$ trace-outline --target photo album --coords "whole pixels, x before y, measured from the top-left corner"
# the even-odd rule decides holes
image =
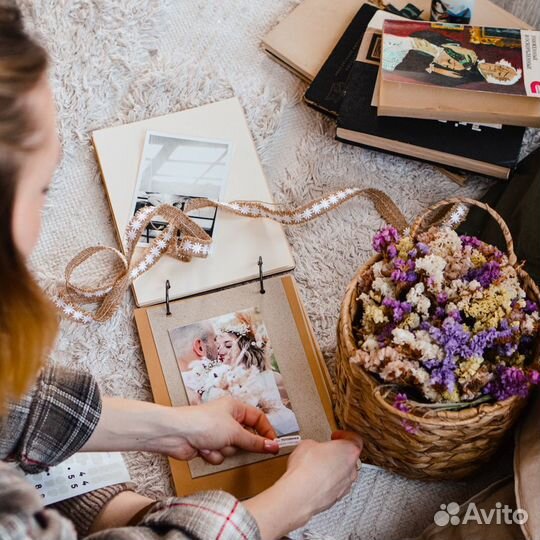
[[[208,258],[183,262],[166,256],[132,284],[136,304],[135,318],[155,402],[171,406],[193,406],[229,396],[258,408],[266,414],[278,437],[290,436],[325,441],[336,427],[331,402],[331,380],[292,275],[287,273],[295,266],[282,225],[267,219],[256,219],[223,213],[211,208],[187,212],[188,216],[211,236],[212,244]],[[184,210],[192,199],[205,198],[225,202],[236,200],[256,200],[273,203],[241,105],[235,98],[185,111],[93,132],[93,141],[121,247],[125,250],[123,232],[129,220],[141,208],[166,204]],[[223,489],[242,499],[253,496],[271,485],[285,472],[287,459],[293,447],[283,447],[277,456],[240,452],[219,465],[211,465],[200,458],[187,462],[169,460],[176,492],[182,496],[202,490]],[[167,225],[167,220],[156,214],[142,233],[138,249],[148,245]]]

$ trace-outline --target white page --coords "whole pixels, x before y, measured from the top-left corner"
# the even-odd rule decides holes
[[[101,488],[130,481],[130,476],[121,453],[100,453],[77,453],[59,465],[50,468],[45,472],[34,474],[26,474],[26,478],[40,493],[44,505],[48,505],[80,495]]]

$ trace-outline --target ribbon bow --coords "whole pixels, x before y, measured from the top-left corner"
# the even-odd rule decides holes
[[[103,322],[111,318],[121,304],[123,295],[135,279],[152,268],[163,255],[168,255],[188,264],[193,257],[207,258],[212,238],[186,214],[191,211],[211,207],[248,218],[268,218],[285,225],[299,225],[304,224],[336,208],[345,202],[358,196],[365,196],[371,200],[383,218],[400,230],[407,228],[407,222],[400,210],[386,194],[376,189],[347,188],[327,195],[292,210],[276,205],[253,201],[237,201],[223,203],[207,199],[192,199],[183,211],[170,205],[148,206],[139,210],[130,221],[125,232],[125,255],[115,248],[103,246],[97,246],[84,249],[69,262],[65,271],[65,286],[52,298],[55,304],[66,318],[82,323]],[[110,252],[119,261],[121,269],[108,278],[104,284],[98,287],[84,287],[73,284],[71,280],[74,271],[81,265],[99,253]],[[138,254],[135,249],[146,227],[157,216],[167,221],[166,227]],[[88,304],[98,304],[93,311],[83,308]]]

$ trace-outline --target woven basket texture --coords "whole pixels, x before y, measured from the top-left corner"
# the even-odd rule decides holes
[[[373,375],[351,360],[355,357],[358,348],[354,338],[353,325],[361,308],[357,300],[360,293],[365,290],[364,277],[374,263],[381,259],[379,255],[369,260],[356,274],[348,288],[343,301],[337,330],[338,338],[336,365],[335,410],[338,419],[343,428],[355,431],[363,437],[365,445],[364,457],[367,461],[410,478],[419,479],[462,479],[471,475],[490,459],[511,431],[528,400],[514,397],[501,402],[487,403],[458,410],[437,410],[413,407],[410,413],[401,412],[394,407],[387,396],[386,386],[380,384]],[[432,216],[449,206],[463,204],[478,206],[488,212],[500,225],[506,241],[509,260],[516,270],[527,296],[538,303],[540,296],[538,287],[517,262],[510,232],[501,216],[488,206],[475,200],[455,198],[441,201],[417,218],[411,228],[411,234],[414,238],[418,232],[433,224]],[[540,356],[538,341],[533,361],[538,364]],[[404,421],[415,429],[405,430]]]

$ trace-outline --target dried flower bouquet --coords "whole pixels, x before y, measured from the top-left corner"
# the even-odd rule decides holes
[[[539,305],[527,298],[516,271],[504,253],[474,237],[460,236],[449,227],[434,227],[414,237],[402,235],[393,227],[385,227],[373,238],[373,247],[382,259],[370,266],[362,276],[362,289],[357,300],[359,309],[353,326],[357,350],[354,360],[385,384],[398,385],[394,397],[394,406],[403,412],[411,411],[408,399],[442,408],[454,408],[477,404],[484,401],[502,401],[513,396],[527,397],[531,385],[539,382],[540,374],[532,363],[536,337],[540,329]]]

